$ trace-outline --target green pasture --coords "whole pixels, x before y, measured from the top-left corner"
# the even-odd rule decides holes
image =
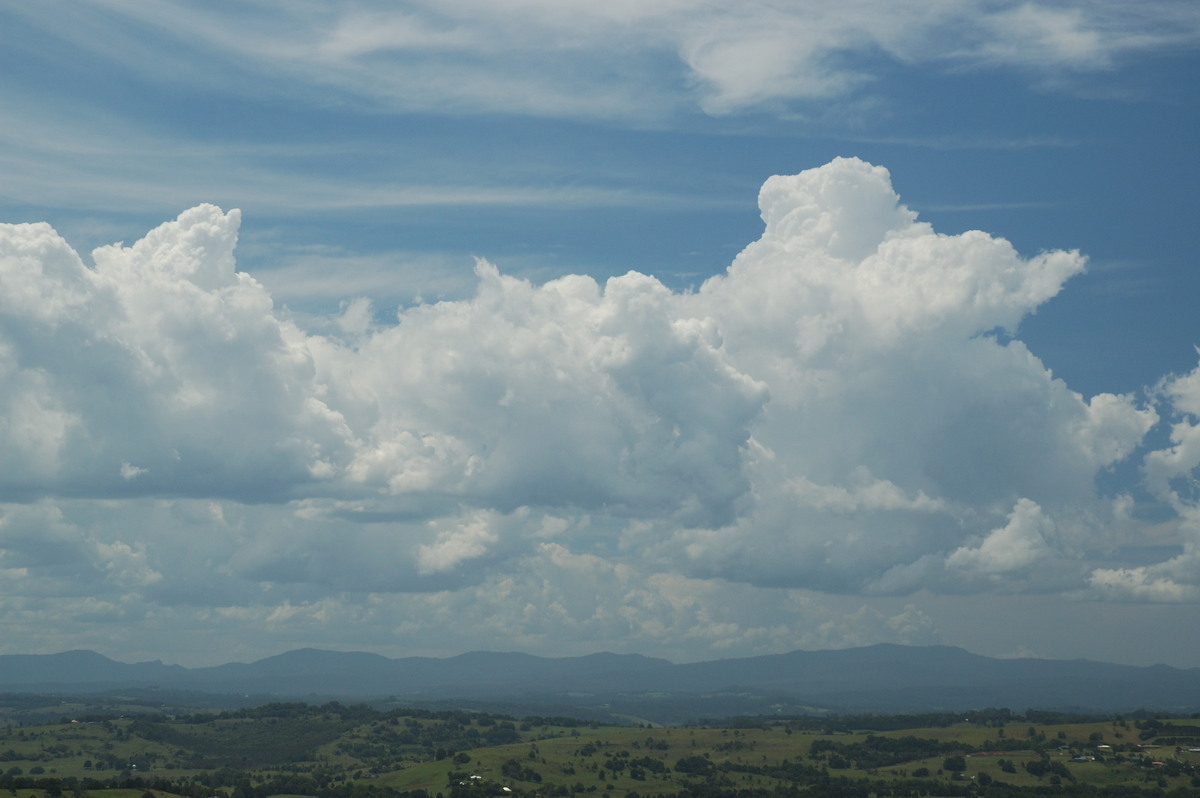
[[[325,785],[349,784],[450,795],[460,785],[508,786],[517,795],[596,793],[621,798],[631,793],[668,794],[697,789],[771,791],[809,784],[822,777],[880,782],[968,782],[1046,788],[1069,784],[1200,790],[1200,752],[1189,751],[1190,744],[1161,744],[1154,740],[1187,741],[1199,722],[1162,720],[1151,727],[1119,719],[1082,723],[972,722],[884,731],[809,729],[785,721],[741,722],[735,727],[567,726],[461,713],[440,717],[379,713],[363,708],[332,710],[289,705],[271,713],[172,718],[147,716],[0,728],[0,776],[120,783],[132,777],[178,785],[211,785],[233,798],[231,779],[213,782],[207,774],[236,773],[243,783],[267,783],[276,776],[301,775]],[[91,790],[88,798],[142,798],[145,790]],[[45,791],[19,787],[13,798],[46,798]],[[79,790],[61,789],[61,795],[80,798]]]

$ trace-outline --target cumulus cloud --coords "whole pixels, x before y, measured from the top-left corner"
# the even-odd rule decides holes
[[[1175,537],[1181,550],[1176,556],[1162,562],[1121,568],[1097,568],[1092,573],[1089,581],[1091,589],[1105,598],[1164,603],[1194,602],[1200,599],[1200,490],[1197,479],[1200,462],[1200,366],[1186,374],[1165,378],[1157,387],[1158,396],[1172,416],[1168,446],[1145,453],[1142,466],[1146,486],[1157,498],[1176,512]]]
[[[1196,507],[1200,497],[1192,478],[1200,464],[1200,366],[1188,374],[1166,378],[1158,387],[1158,392],[1164,402],[1171,408],[1173,416],[1168,447],[1147,453],[1143,465],[1147,484],[1156,496],[1182,512]]]
[[[46,224],[0,226],[0,311],[6,321],[0,344],[1,405],[0,444],[16,455],[0,464],[0,496],[48,494],[119,496],[140,493],[262,496],[300,483],[345,440],[336,419],[314,394],[311,357],[298,330],[275,317],[270,296],[248,275],[235,273],[233,252],[240,215],[201,205],[159,228],[131,247],[116,245],[95,250],[91,269]]]
[[[1078,253],[1055,252],[1024,259],[1005,241],[974,231],[957,236],[939,235],[898,202],[885,169],[843,158],[821,169],[768,181],[759,197],[767,230],[722,275],[709,280],[689,302],[717,321],[726,354],[747,374],[768,384],[772,397],[753,433],[759,448],[747,451],[756,500],[733,525],[677,535],[698,572],[768,584],[790,584],[838,590],[912,590],[969,537],[986,535],[1014,507],[1028,500],[1068,529],[1084,523],[1085,514],[1108,512],[1096,503],[1095,474],[1133,451],[1158,416],[1126,396],[1102,395],[1085,400],[1052,375],[1020,342],[994,333],[998,328],[1015,330],[1023,316],[1057,293],[1065,280],[1085,267]],[[1078,555],[1081,542],[1063,530],[1062,556]]]
[[[976,547],[962,546],[946,557],[946,563],[949,568],[995,576],[1026,568],[1054,553],[1047,540],[1054,534],[1053,522],[1046,518],[1037,504],[1027,499],[1021,499],[1010,516],[1008,524],[992,531]]]
[[[1163,603],[1194,602],[1200,599],[1200,585],[1196,584],[1194,575],[1200,560],[1193,551],[1189,556],[1181,556],[1161,565],[1114,569],[1097,569],[1091,574],[1090,585],[1103,598]]]
[[[235,268],[238,213],[200,205],[133,244],[99,248],[90,267],[47,225],[0,226],[0,449],[0,569],[16,591],[56,591],[81,574],[115,617],[193,612],[281,630],[348,619],[425,634],[452,615],[474,630],[502,618],[516,641],[655,639],[678,651],[751,651],[876,639],[935,641],[933,623],[915,607],[887,614],[866,606],[835,611],[805,603],[818,594],[908,595],[916,591],[1091,590],[1093,595],[1187,598],[1195,593],[1187,559],[1133,568],[1088,569],[1086,552],[1117,534],[1137,535],[1127,504],[1099,493],[1095,477],[1137,450],[1158,414],[1129,395],[1080,396],[1057,378],[1017,339],[1021,321],[1086,266],[1075,251],[1023,257],[1006,241],[981,232],[941,235],[901,202],[885,169],[846,157],[812,170],[767,180],[759,197],[765,232],[695,292],[674,293],[653,277],[632,272],[603,282],[576,274],[536,285],[479,260],[472,297],[403,308],[387,323],[362,299],[313,333],[286,320],[261,284]],[[1185,513],[1195,499],[1178,491],[1200,461],[1191,452],[1200,381],[1194,374],[1165,383],[1160,392],[1179,414],[1169,449],[1146,455],[1147,483]],[[776,612],[760,613],[762,591],[785,599]]]
[[[539,286],[501,275],[490,263],[479,264],[480,287],[473,300],[419,307],[403,312],[399,323],[362,342],[354,353],[321,359],[331,370],[320,375],[352,424],[362,424],[366,439],[346,469],[350,481],[381,487],[396,495],[433,491],[476,497],[500,508],[558,503],[628,513],[675,512],[687,523],[732,517],[732,503],[745,489],[739,452],[766,397],[765,387],[737,371],[722,357],[711,324],[676,316],[677,298],[655,279],[634,273],[609,280],[603,289],[589,277],[570,276]]]

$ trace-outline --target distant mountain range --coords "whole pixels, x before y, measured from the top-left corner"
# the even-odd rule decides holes
[[[1084,660],[994,659],[950,647],[910,647],[886,644],[834,651],[796,651],[785,654],[681,664],[637,655],[596,654],[580,657],[546,658],[517,653],[473,652],[445,659],[414,657],[392,659],[371,653],[300,649],[253,662],[192,669],[158,662],[121,663],[87,650],[48,655],[0,655],[0,693],[85,693],[152,688],[213,694],[250,694],[282,700],[312,698],[417,704],[465,702],[531,707],[583,717],[603,706],[605,714],[632,718],[685,716],[814,712],[929,712],[991,707],[1127,712],[1142,708],[1187,713],[1200,711],[1200,669],[1125,666]]]

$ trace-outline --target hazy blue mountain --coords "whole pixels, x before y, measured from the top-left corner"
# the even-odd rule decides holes
[[[194,684],[206,684],[226,691],[292,693],[336,693],[362,695],[474,694],[487,696],[534,690],[590,689],[592,682],[609,683],[625,675],[672,664],[638,655],[595,654],[583,657],[545,658],[519,653],[495,652],[471,652],[448,658],[413,657],[392,659],[373,654],[336,652],[305,649],[282,654],[249,664],[230,664],[193,670]]]
[[[695,704],[725,714],[795,711],[810,707],[842,712],[906,712],[953,710],[984,707],[1080,709],[1116,712],[1141,708],[1188,712],[1200,710],[1200,669],[1126,666],[1082,660],[993,659],[952,647],[875,646],[834,651],[811,651],[675,665],[663,659],[606,653],[580,657],[546,658],[517,653],[471,652],[448,658],[409,657],[393,659],[370,653],[299,649],[252,662],[191,669],[154,662],[123,664],[86,650],[50,655],[0,655],[0,691],[20,692],[89,691],[152,686],[168,689],[304,698],[314,696],[360,700],[389,697],[402,701],[478,700],[570,711],[603,706],[637,717],[639,707]]]
[[[176,665],[166,665],[158,661],[129,664],[117,662],[95,652],[84,650],[75,650],[49,655],[0,655],[0,689],[20,691],[70,685],[146,685],[186,678],[188,669]]]

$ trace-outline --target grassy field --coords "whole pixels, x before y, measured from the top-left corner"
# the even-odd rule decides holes
[[[1093,789],[1093,795],[1122,788],[1200,795],[1200,750],[1200,721],[1153,719],[1050,723],[971,721],[902,728],[821,728],[803,719],[746,722],[727,727],[677,727],[609,726],[498,717],[462,712],[376,712],[367,707],[284,705],[210,715],[115,717],[0,729],[0,786],[17,798],[69,795],[75,798],[143,798],[145,793],[240,798],[292,795],[359,798],[396,793],[565,796],[596,792],[612,798],[704,792],[723,794],[831,793],[832,785],[859,784],[872,794],[909,793],[975,794],[1004,785],[1012,791]]]

